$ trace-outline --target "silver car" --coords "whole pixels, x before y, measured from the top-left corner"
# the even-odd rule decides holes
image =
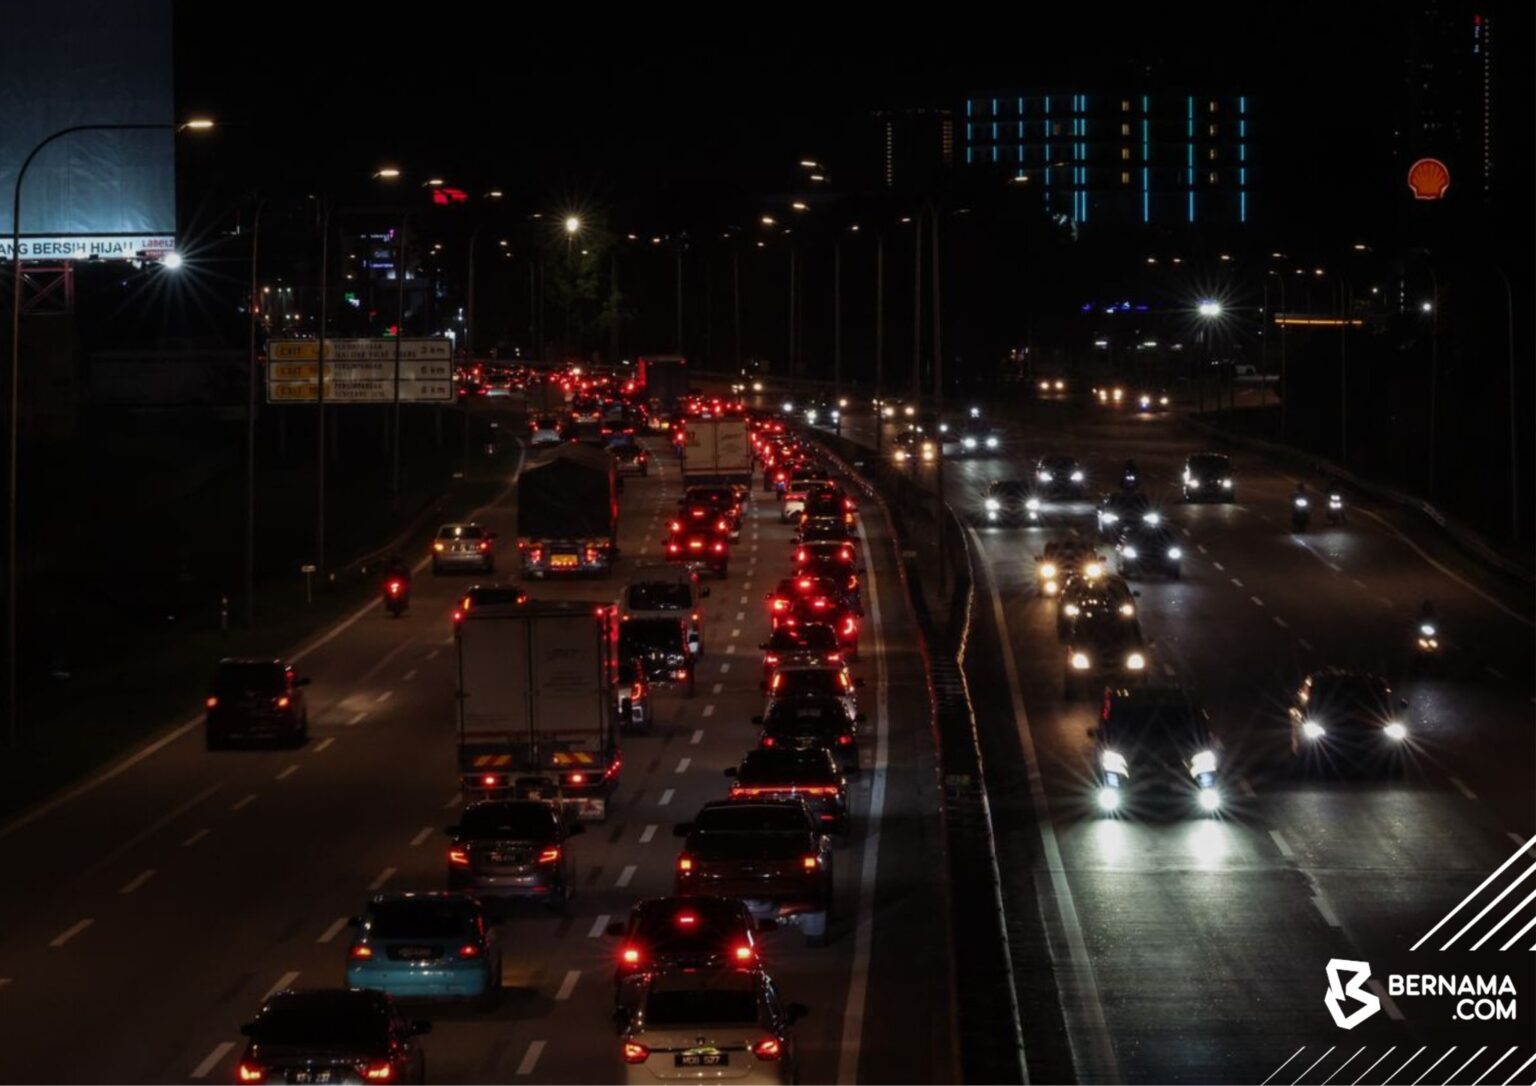
[[[465,569],[488,573],[494,572],[494,533],[475,523],[444,524],[439,530],[432,544],[432,573],[437,574],[444,570]]]
[[[678,969],[648,977],[633,1010],[622,1008],[616,1012],[628,1084],[671,1082],[792,1083],[798,1081],[793,1025],[807,1013],[803,1004],[781,1004],[774,981],[758,969]]]

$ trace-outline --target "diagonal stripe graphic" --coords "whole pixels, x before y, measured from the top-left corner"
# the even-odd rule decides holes
[[[1477,923],[1492,909],[1526,879],[1536,872],[1536,864],[1527,869],[1507,886],[1470,921],[1439,949],[1443,950],[1447,949],[1463,934]]]
[[[1411,947],[1410,950],[1416,950],[1502,873],[1515,863],[1517,859],[1536,844],[1536,836],[1533,836],[1496,870],[1489,876]]]

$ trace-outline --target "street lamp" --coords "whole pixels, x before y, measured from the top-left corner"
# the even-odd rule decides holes
[[[580,230],[582,225],[578,216],[570,215],[564,221],[564,229],[568,235],[573,236],[577,234]]]
[[[1211,361],[1212,350],[1211,343],[1211,324],[1222,316],[1223,308],[1220,302],[1213,299],[1203,299],[1196,305],[1197,312],[1205,326],[1201,332],[1205,347],[1205,370],[1208,371]],[[1199,411],[1204,413],[1204,393],[1208,372],[1202,372],[1198,383]],[[1219,392],[1217,405],[1219,408]]]
[[[1207,318],[1215,318],[1221,316],[1223,309],[1219,302],[1212,300],[1204,300],[1199,303],[1197,309],[1200,316]]]

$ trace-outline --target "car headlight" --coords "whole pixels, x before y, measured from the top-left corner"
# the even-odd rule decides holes
[[[1091,580],[1099,578],[1104,572],[1102,565],[1096,562],[1092,562],[1087,565],[1083,571],[1085,578]]]
[[[903,462],[908,458],[908,454],[905,450],[897,449],[893,455],[894,459],[898,462]]]
[[[1182,552],[1181,548],[1175,546],[1168,549],[1168,558],[1175,561],[1180,560],[1182,556]]]
[[[1049,483],[1053,481],[1053,475],[1051,472],[1042,470],[1037,473],[1038,480],[1042,482]]]
[[[1040,500],[1034,496],[1027,499],[1025,504],[1027,509],[1032,512],[1037,512],[1040,508]]]
[[[1101,517],[1102,521],[1107,524],[1113,524],[1118,522],[1119,518],[1118,514],[1111,512],[1102,512]]]
[[[1104,750],[1101,755],[1101,764],[1105,772],[1116,774],[1120,776],[1128,776],[1128,767],[1125,757],[1119,752],[1112,750]]]
[[[1058,571],[1056,566],[1052,563],[1046,562],[1039,567],[1039,575],[1045,579],[1053,579],[1056,575]]]
[[[1389,723],[1385,726],[1384,730],[1387,737],[1395,741],[1404,741],[1407,737],[1407,729],[1402,723],[1394,721]]]
[[[1312,720],[1305,720],[1302,726],[1303,735],[1308,739],[1314,740],[1323,738],[1327,733],[1322,725]]]
[[[1138,549],[1133,546],[1127,545],[1122,548],[1122,556],[1127,559],[1134,560],[1138,558]]]
[[[985,501],[985,507],[988,512],[998,512],[1001,508],[1001,504],[998,499],[988,497]]]
[[[1087,654],[1080,652],[1075,652],[1071,657],[1070,662],[1073,669],[1078,670],[1087,670],[1091,666],[1091,662]]]
[[[1084,473],[1081,471],[1075,471],[1070,474],[1070,480],[1073,482],[1082,482],[1084,478]]]
[[[1159,399],[1159,406],[1167,406],[1169,403],[1169,397],[1165,396],[1161,396]]]
[[[1147,512],[1143,514],[1142,520],[1146,524],[1155,526],[1161,523],[1161,515],[1156,512]]]
[[[1139,652],[1131,652],[1126,659],[1126,666],[1128,670],[1135,671],[1145,670],[1146,662],[1144,655]]]
[[[1139,398],[1139,405],[1144,408],[1151,406],[1151,397],[1143,396]]]
[[[842,413],[838,410],[834,410],[830,412],[830,416],[833,421],[839,421]]]
[[[949,425],[946,423],[939,423],[938,430],[941,434],[949,432]]]
[[[1040,381],[1039,384],[1039,389],[1042,391],[1048,391],[1050,387],[1050,383],[1047,381]]]
[[[1222,487],[1225,489],[1231,489],[1233,485],[1232,479],[1228,478],[1222,479]]]
[[[1054,385],[1055,390],[1063,390],[1065,386],[1065,382],[1061,380],[1057,380]]]
[[[1213,751],[1208,749],[1197,752],[1191,760],[1190,767],[1191,776],[1197,776],[1216,773],[1216,757]]]
[[[794,405],[792,401],[785,401],[782,405],[783,412],[790,413],[794,410]]]
[[[999,443],[997,438],[989,436],[986,440],[986,447],[993,449],[997,448]]]
[[[962,446],[967,449],[972,449],[976,448],[976,439],[972,437],[966,437],[962,439]]]
[[[1220,792],[1214,787],[1204,787],[1199,790],[1198,797],[1198,803],[1202,810],[1212,812],[1218,809],[1221,803]]]
[[[1106,786],[1098,792],[1097,803],[1104,812],[1113,812],[1118,809],[1120,798],[1118,788],[1111,786]]]
[[[1135,608],[1133,604],[1129,602],[1125,602],[1120,605],[1118,610],[1120,615],[1126,617],[1132,617],[1135,613]]]
[[[1045,582],[1043,588],[1045,595],[1049,596],[1053,596],[1058,592],[1059,586],[1056,580],[1052,579]]]
[[[1080,609],[1077,604],[1069,603],[1064,606],[1064,613],[1068,616],[1074,617],[1080,614]]]
[[[1201,486],[1201,481],[1196,478],[1186,478],[1186,485],[1193,489],[1199,489]]]

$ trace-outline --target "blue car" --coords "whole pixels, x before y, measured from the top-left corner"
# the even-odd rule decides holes
[[[347,985],[352,988],[381,990],[396,998],[467,999],[487,1008],[495,1004],[501,990],[502,954],[494,929],[495,919],[475,897],[463,893],[431,892],[379,894],[372,899],[365,914],[350,920],[357,932],[347,954]]]

